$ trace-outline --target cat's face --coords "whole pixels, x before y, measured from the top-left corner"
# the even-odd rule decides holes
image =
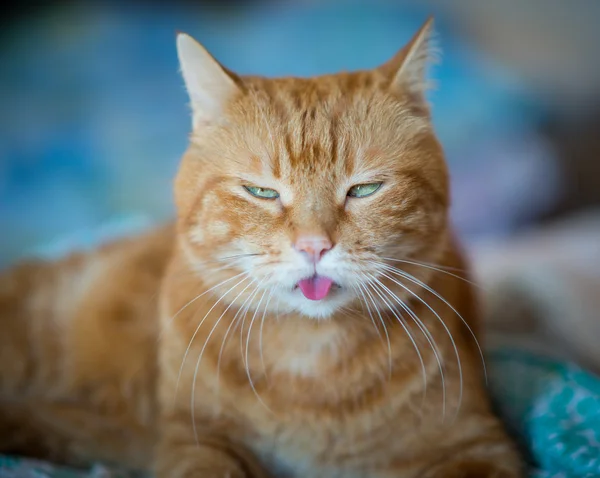
[[[221,82],[210,97],[195,93],[180,45],[180,56],[195,112],[194,131],[177,180],[176,192],[179,214],[179,231],[188,260],[212,286],[224,278],[232,278],[220,288],[221,294],[243,281],[228,293],[225,302],[247,300],[254,307],[262,300],[262,306],[285,312],[296,311],[311,317],[326,317],[355,300],[369,294],[375,299],[386,290],[373,288],[373,279],[381,276],[390,259],[429,258],[445,234],[448,199],[448,180],[442,152],[435,138],[421,96],[397,78],[397,68],[384,67],[372,71],[335,75],[310,79],[287,79],[237,78],[225,73],[216,63],[211,64]],[[190,43],[182,48],[200,47]]]

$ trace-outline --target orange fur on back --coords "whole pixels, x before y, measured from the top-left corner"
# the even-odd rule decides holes
[[[477,308],[469,282],[445,272],[446,268],[467,269],[448,224],[449,186],[442,150],[434,135],[425,98],[425,71],[431,27],[430,21],[390,62],[373,70],[307,78],[239,77],[218,64],[202,47],[184,33],[178,36],[179,56],[193,111],[193,132],[175,184],[177,221],[149,234],[109,244],[90,254],[76,254],[55,263],[25,263],[0,276],[0,451],[33,454],[76,465],[104,459],[135,468],[152,467],[159,478],[176,477],[521,477],[521,463],[499,420],[491,412],[483,381],[482,357],[477,340]],[[322,279],[332,285],[318,301],[298,285]],[[371,189],[363,198],[353,192],[358,184]]]

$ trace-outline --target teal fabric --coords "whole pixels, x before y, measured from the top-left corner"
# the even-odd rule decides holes
[[[600,379],[574,365],[540,357],[520,350],[503,349],[492,353],[488,361],[490,372],[490,386],[499,411],[515,435],[520,441],[532,465],[532,476],[539,478],[600,478]]]
[[[522,350],[510,349],[490,350],[486,360],[490,390],[498,410],[517,440],[521,443],[524,454],[529,462],[531,478],[600,478],[600,379],[573,365],[537,356]],[[108,240],[142,231],[152,225],[145,217],[125,217],[109,222],[100,230],[78,232],[53,244],[31,251],[32,255],[48,258],[55,258],[72,249],[88,249]],[[135,475],[98,465],[88,470],[75,470],[30,460],[0,456],[0,478],[134,478]]]
[[[58,466],[52,464],[39,461],[12,457],[0,456],[0,477],[3,478],[143,478],[137,473],[130,473],[107,467],[101,465],[97,465],[89,469],[77,469]]]

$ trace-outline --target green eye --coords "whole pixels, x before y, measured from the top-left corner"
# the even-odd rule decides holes
[[[245,189],[252,195],[258,198],[265,199],[275,199],[279,197],[279,193],[275,190],[266,188],[251,186],[244,186]]]
[[[347,195],[351,197],[358,198],[363,198],[371,195],[377,191],[381,187],[382,181],[377,183],[361,184],[351,187],[348,192]]]

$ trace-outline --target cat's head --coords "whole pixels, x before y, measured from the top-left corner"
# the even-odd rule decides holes
[[[424,94],[426,89],[425,71],[429,58],[431,27],[430,20],[396,56],[376,69],[310,78],[285,78],[239,77],[219,64],[204,48],[184,33],[178,36],[178,53],[193,112],[193,132],[176,181],[179,239],[188,261],[211,286],[229,277],[229,281],[218,288],[221,293],[230,290],[225,302],[247,299],[255,305],[262,298],[265,308],[268,301],[282,312],[296,311],[311,317],[326,317],[360,297],[377,302],[386,291],[374,281],[392,273],[388,266],[397,266],[391,259],[432,260],[444,242],[449,198],[447,171],[440,146],[434,135]]]

